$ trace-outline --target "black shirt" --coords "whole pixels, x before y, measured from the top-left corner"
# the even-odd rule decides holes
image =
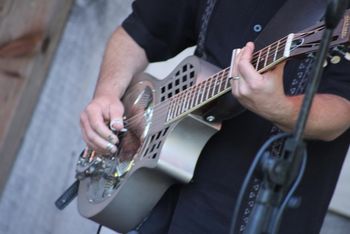
[[[196,169],[193,183],[180,187],[174,187],[170,189],[140,229],[140,233],[228,233],[230,220],[240,186],[251,163],[258,150],[270,135],[272,124],[248,110],[233,119],[224,121],[222,130],[212,137],[203,150]],[[206,0],[138,0],[133,3],[133,13],[122,23],[125,29],[141,47],[145,49],[148,59],[152,62],[166,59],[175,55],[185,48],[196,44],[201,22],[201,17],[205,8]],[[302,198],[301,206],[297,209],[288,209],[283,217],[280,233],[303,233],[308,234],[319,233],[320,228],[337,180],[350,140],[350,130],[332,142],[314,141],[308,141],[308,162],[305,174],[296,194]],[[207,60],[220,67],[225,67],[229,65],[232,49],[242,47],[248,41],[253,41],[268,22],[282,5],[285,1],[277,0],[260,1],[256,0],[219,0],[213,11],[208,27],[206,42],[204,48],[207,55]],[[337,65],[329,65],[326,69],[318,92],[334,94],[350,100],[350,63],[344,59]],[[284,83],[287,94],[293,79],[298,71],[299,61],[288,63],[286,70]]]

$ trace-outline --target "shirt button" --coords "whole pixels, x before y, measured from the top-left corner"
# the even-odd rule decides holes
[[[260,24],[256,24],[256,26],[255,24],[253,28],[254,32],[260,32],[262,30],[262,26]]]

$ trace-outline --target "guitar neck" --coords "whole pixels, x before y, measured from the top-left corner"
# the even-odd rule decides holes
[[[204,81],[187,89],[171,98],[167,118],[167,122],[172,122],[198,109],[204,105],[221,96],[231,90],[230,78],[232,77],[231,72],[231,66],[213,75]],[[292,33],[291,35],[276,42],[254,53],[252,61],[253,66],[261,73],[269,69],[284,60],[289,56],[289,49],[292,44],[288,42],[292,40]]]

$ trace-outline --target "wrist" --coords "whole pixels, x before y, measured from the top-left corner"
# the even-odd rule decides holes
[[[292,131],[295,125],[295,123],[297,119],[300,107],[299,103],[294,97],[288,96],[284,96],[284,98],[281,98],[279,103],[278,103],[270,114],[268,118],[269,119],[276,125],[283,130],[288,132]]]

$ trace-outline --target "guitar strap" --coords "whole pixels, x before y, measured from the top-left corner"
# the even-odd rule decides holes
[[[327,0],[287,0],[272,18],[255,40],[256,51],[283,37],[292,32],[298,32],[320,20],[324,13],[327,5]],[[194,54],[199,57],[205,59],[206,57],[204,46],[206,38],[208,24],[215,6],[218,0],[207,0],[205,9],[201,19],[201,28],[198,37],[197,46]]]
[[[204,50],[204,46],[206,37],[207,29],[209,21],[217,0],[207,0],[206,7],[201,19],[201,26],[200,31],[198,37],[197,45],[196,49],[194,53],[195,55],[204,59],[206,59],[206,55]]]
[[[313,24],[321,19],[325,11],[327,3],[327,0],[286,0],[279,10],[274,15],[255,40],[256,51],[287,35],[292,32],[297,32],[302,30]],[[220,121],[234,117],[242,112],[243,108],[239,108],[231,104],[236,102],[232,95],[228,93],[221,97],[217,104],[207,109],[203,114],[204,120],[208,117],[214,117],[215,121]],[[211,16],[216,4],[220,2],[220,0],[207,0],[205,9],[201,19],[201,28],[198,36],[197,47],[194,54],[202,59],[206,60],[206,55],[204,47],[207,33],[207,29]]]
[[[327,4],[327,0],[287,0],[265,27],[255,40],[256,50],[262,49],[263,47],[272,43],[292,32],[297,32],[303,30],[309,26],[314,24],[322,18],[326,9]]]
[[[327,4],[327,0],[286,0],[286,1],[269,22],[255,40],[255,47],[257,51],[277,40],[287,35],[292,32],[298,32],[313,24],[321,19],[325,11]],[[245,204],[242,204],[240,220],[238,220],[238,233],[243,233],[248,222],[249,216],[252,211],[260,186],[260,179],[254,177],[250,184],[246,198]],[[215,5],[220,0],[207,0],[206,8],[202,17],[201,29],[198,38],[197,47],[194,54],[206,60],[204,45],[207,31],[207,27]],[[307,82],[307,78],[312,66],[312,59],[307,57],[300,65],[298,69],[298,75],[293,80],[288,92],[292,95],[303,93]],[[217,122],[229,117],[233,117],[237,112],[235,113],[230,104],[235,100],[229,92],[223,98],[220,104],[214,106],[220,106],[220,108],[213,108],[204,113],[204,119],[208,116],[214,116]],[[275,142],[269,151],[274,155],[278,157],[283,146],[283,142]],[[273,126],[270,131],[269,136],[279,133],[280,131],[277,127]]]
[[[327,2],[324,0],[308,0],[301,2],[303,0],[287,0],[287,1],[271,20],[262,33],[256,38],[255,43],[257,50],[259,50],[291,32],[296,32],[300,31],[308,26],[313,24],[321,19],[325,11]],[[289,85],[288,89],[288,95],[296,95],[304,93],[313,62],[313,58],[309,57],[301,62],[298,68],[297,74]],[[249,220],[249,216],[254,206],[256,198],[260,189],[261,180],[255,177],[254,177],[250,184],[246,198],[247,199],[241,213],[238,230],[239,233],[243,233]],[[280,141],[275,141],[269,149],[272,156],[279,157],[284,145],[284,140],[278,140]],[[269,133],[269,137],[277,134],[281,132],[281,130],[275,126],[272,126]],[[300,202],[300,198],[296,197],[291,198],[297,200]],[[274,32],[273,34],[268,32]]]

